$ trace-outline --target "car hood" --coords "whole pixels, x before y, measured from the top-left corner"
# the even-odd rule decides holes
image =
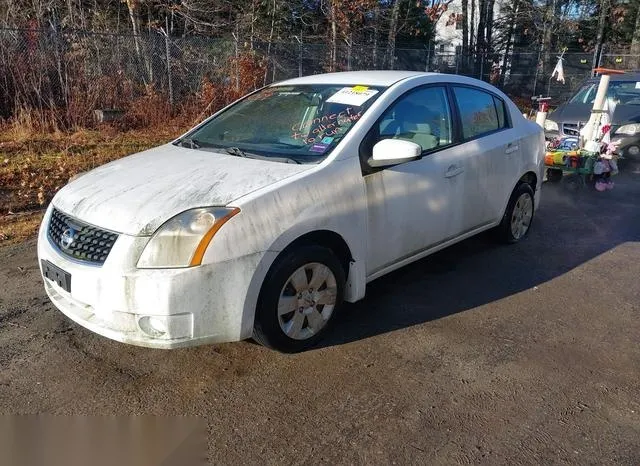
[[[588,122],[592,108],[591,104],[570,103],[562,105],[549,115],[549,119],[558,122]],[[616,126],[634,122],[640,122],[640,105],[617,105],[614,112],[612,124]]]
[[[62,188],[53,199],[54,206],[69,215],[96,226],[116,232],[134,235],[150,235],[165,221],[187,209],[211,206],[225,206],[237,198],[313,167],[308,164],[291,164],[238,157],[206,151],[189,149],[169,144],[114,161],[89,172]]]

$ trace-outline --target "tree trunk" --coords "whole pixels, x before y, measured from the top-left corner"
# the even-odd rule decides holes
[[[485,52],[483,56],[483,66],[484,74],[488,75],[490,79],[488,80],[491,82],[493,60],[492,53],[493,55],[492,41],[494,10],[495,0],[487,0],[485,20],[486,31],[485,34]]]
[[[276,0],[273,0],[271,15],[271,24],[269,38],[267,48],[267,63],[269,62],[270,58],[273,37],[275,26],[275,20]],[[264,76],[263,85],[267,85],[268,73],[268,65],[265,69],[265,74]]]
[[[373,69],[378,69],[378,47],[379,25],[379,15],[380,11],[379,2],[376,2],[374,10],[374,16],[373,21],[374,19],[373,44]]]
[[[136,0],[127,0],[127,5],[130,19],[132,26],[132,30],[134,37],[134,46],[137,54],[140,56],[139,35],[139,23],[137,9],[137,4]]]
[[[520,4],[520,0],[515,0],[513,7],[513,17],[510,22],[507,32],[505,47],[502,66],[501,71],[501,76],[500,80],[501,86],[504,86],[506,82],[506,74],[508,66],[508,63],[512,58],[510,54],[511,43],[515,32],[515,28],[518,21],[518,16]]]
[[[255,12],[256,4],[255,0],[252,0],[251,8],[250,23],[250,49],[254,51],[254,44],[255,24],[256,19]]]
[[[337,21],[336,14],[337,6],[336,4],[337,0],[331,0],[330,9],[329,22],[330,20],[330,56],[329,71],[336,71],[337,63]]]
[[[72,25],[74,24],[73,11],[71,0],[67,0],[67,7],[69,20]]]
[[[468,13],[468,0],[462,0],[462,47],[462,57],[463,63],[466,63],[469,50],[469,36]]]
[[[485,43],[485,47],[488,53],[492,53],[492,38],[493,28],[494,10],[495,0],[488,0],[486,16],[486,26]]]
[[[634,69],[640,69],[640,4],[638,4],[636,15],[635,27],[632,38],[630,50],[631,58],[631,63],[629,64],[629,68]]]
[[[474,55],[476,51],[475,49],[476,43],[474,36],[475,28],[475,15],[476,5],[475,0],[471,0],[471,18],[470,22],[469,43],[469,48],[470,52],[467,58],[467,67],[470,68],[471,59]]]
[[[593,59],[593,64],[592,68],[597,68],[600,61],[600,57],[602,52],[602,48],[604,40],[604,33],[609,7],[609,0],[600,0],[600,11],[599,15],[597,36]],[[637,29],[635,32],[637,33]]]
[[[393,6],[389,29],[387,44],[384,63],[387,69],[393,69],[394,65],[395,48],[395,44],[398,25],[399,12],[400,8],[400,4],[402,0],[396,0]]]
[[[133,39],[135,51],[138,58],[142,63],[146,70],[146,60],[142,53],[140,45],[140,39],[139,35],[140,31],[139,22],[138,7],[139,5],[137,0],[126,0],[127,5],[133,33]],[[143,80],[145,85],[149,84],[146,74],[143,74]]]
[[[552,65],[555,66],[555,63],[551,64],[551,56],[552,40],[555,28],[555,24],[556,20],[555,15],[557,0],[547,0],[545,14],[545,27],[543,35],[543,42],[542,46],[543,52],[543,74],[546,78],[547,72],[550,72]]]
[[[479,14],[477,31],[476,48],[474,75],[480,79],[482,79],[482,64],[484,57],[486,48],[485,37],[486,18],[487,0],[479,0]]]

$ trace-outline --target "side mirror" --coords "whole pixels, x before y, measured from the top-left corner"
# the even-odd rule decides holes
[[[385,167],[404,163],[419,159],[422,153],[422,147],[414,142],[398,139],[386,139],[378,142],[373,146],[373,155],[368,161],[369,166],[376,168]]]

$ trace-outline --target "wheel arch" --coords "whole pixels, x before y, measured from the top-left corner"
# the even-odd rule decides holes
[[[291,250],[304,245],[318,245],[330,249],[338,258],[344,269],[346,278],[345,291],[345,301],[354,302],[364,297],[366,282],[365,270],[362,261],[357,260],[353,251],[344,237],[335,231],[327,229],[319,229],[300,233],[292,239],[286,235],[281,236],[264,254],[251,280],[244,305],[242,323],[242,338],[250,338],[259,297],[263,284],[276,261]]]
[[[334,253],[342,265],[346,276],[348,276],[350,263],[354,260],[352,252],[344,238],[339,234],[331,230],[322,229],[313,231],[303,234],[288,244],[277,256],[276,261],[285,254],[298,247],[305,245],[315,245],[325,247]]]
[[[534,203],[538,195],[536,194],[539,190],[539,183],[541,179],[532,169],[527,169],[518,179],[513,186],[511,192],[510,190],[509,195],[505,200],[501,212],[500,219],[501,221],[506,212],[511,196],[513,193],[521,183],[526,183],[530,185],[534,193]]]
[[[522,182],[529,184],[534,192],[534,194],[537,189],[538,185],[538,176],[534,171],[530,170],[525,173],[525,174],[521,176],[518,182],[514,188],[515,189],[519,183],[524,183]]]

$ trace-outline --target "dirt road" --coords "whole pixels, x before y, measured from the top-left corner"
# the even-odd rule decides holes
[[[0,250],[0,412],[11,413],[197,415],[208,421],[209,456],[215,464],[339,464],[456,464],[461,463],[522,464],[640,464],[640,169],[619,175],[615,191],[601,193],[589,190],[571,192],[558,185],[544,185],[542,206],[528,240],[511,247],[496,246],[488,235],[477,237],[370,284],[366,300],[346,308],[329,340],[320,348],[299,355],[282,355],[247,342],[165,352],[127,346],[101,338],[70,322],[48,303],[38,273],[33,241]]]

